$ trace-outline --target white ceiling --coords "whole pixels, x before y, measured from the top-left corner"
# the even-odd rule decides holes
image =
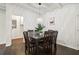
[[[54,11],[56,9],[62,8],[64,6],[60,3],[43,3],[40,5],[37,3],[21,3],[19,4],[15,4],[20,6],[26,8],[29,8],[27,9],[34,11],[32,12],[36,12],[42,14],[43,14],[50,11]]]
[[[63,7],[63,6],[65,6],[65,5],[71,5],[71,4],[75,4],[75,3],[41,3],[41,5],[39,5],[38,3],[14,3],[14,5],[16,5],[26,9],[25,8],[29,10],[35,12],[39,14],[40,13],[40,14],[45,14],[46,12],[54,11],[55,10]],[[7,8],[5,6],[7,5],[5,3],[0,3],[0,9],[3,9],[3,10]],[[13,4],[13,3],[12,3]],[[76,3],[77,4],[77,3]],[[78,5],[79,5],[79,4]]]

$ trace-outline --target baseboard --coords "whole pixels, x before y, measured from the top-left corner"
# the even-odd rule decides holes
[[[57,40],[57,44],[65,46],[69,48],[76,49],[74,50],[79,50],[79,48],[75,47],[77,46],[72,46],[68,45],[65,43],[63,43],[59,41],[59,43]]]
[[[79,50],[79,46],[77,46],[77,50]]]
[[[12,40],[16,40],[15,39],[17,40],[20,39],[24,39],[22,38],[18,37],[20,38],[13,38]]]
[[[7,42],[6,45],[6,47],[11,46],[11,42]]]
[[[20,38],[14,38],[9,41],[6,43],[6,47],[11,46],[13,42],[14,45],[15,43],[14,44],[15,40],[18,44],[18,39],[20,42],[24,39],[22,38],[18,37]],[[21,39],[22,39],[22,40],[21,41]]]

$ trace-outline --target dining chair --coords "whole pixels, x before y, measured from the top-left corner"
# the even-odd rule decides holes
[[[27,54],[27,50],[28,46],[27,48],[28,44],[27,46],[28,42],[27,44],[29,38],[28,37],[28,33],[29,32],[25,31],[23,33],[25,41],[25,54]]]
[[[35,54],[33,53],[34,51],[35,45],[33,41],[30,40],[28,35],[28,31],[24,31],[23,33],[25,41],[25,54]]]
[[[43,45],[45,53],[50,54],[52,54],[52,42],[51,44],[52,41],[50,33],[47,31],[45,31],[44,36],[44,44]]]
[[[50,30],[46,31],[45,30],[44,38],[45,36],[44,41],[44,51],[46,48],[46,53],[47,51],[51,54],[55,54],[54,55],[56,54],[57,46],[56,44],[58,31]],[[53,49],[53,47],[54,47],[54,48]],[[53,51],[52,52],[52,50],[53,50]]]
[[[52,38],[51,36],[52,40],[52,45],[54,46],[54,50],[53,48],[54,51],[53,50],[54,53],[55,54],[56,54],[57,46],[56,42],[57,40],[58,31],[53,30],[49,30],[47,31],[51,34]]]
[[[53,38],[52,36],[53,41],[52,42],[54,43],[52,43],[54,46],[54,56],[56,54],[57,48],[57,42],[56,44],[57,40],[58,31],[53,31],[53,36],[52,34]]]

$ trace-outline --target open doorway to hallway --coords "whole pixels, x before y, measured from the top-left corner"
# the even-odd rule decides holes
[[[24,29],[23,18],[24,20],[23,16],[12,15],[12,28],[11,37],[12,39],[23,38],[23,33]]]

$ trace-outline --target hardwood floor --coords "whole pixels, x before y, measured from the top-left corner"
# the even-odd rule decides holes
[[[1,50],[0,55],[25,55],[25,47],[23,41],[22,43],[22,39],[16,39],[18,40],[14,40],[11,46],[3,48],[0,48],[0,52]],[[56,55],[79,55],[79,51],[66,47],[65,46],[57,45],[57,51]],[[2,52],[4,53],[1,53]]]
[[[79,55],[79,51],[77,50],[72,49],[61,45],[57,45],[57,53],[55,54],[60,55]]]
[[[6,46],[5,48],[5,44],[0,44],[0,55],[4,53]]]

